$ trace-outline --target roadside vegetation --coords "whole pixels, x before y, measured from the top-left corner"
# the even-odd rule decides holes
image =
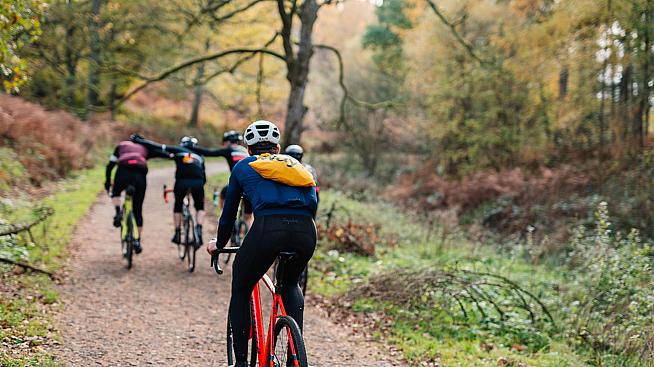
[[[49,366],[54,364],[49,355],[47,348],[60,341],[52,323],[52,316],[60,307],[56,285],[62,274],[57,273],[65,263],[68,253],[68,246],[74,232],[75,225],[86,213],[102,188],[100,184],[104,173],[102,167],[88,170],[77,172],[67,179],[59,182],[51,189],[51,193],[36,201],[27,196],[18,194],[11,197],[3,197],[0,207],[0,229],[6,229],[9,224],[24,223],[34,220],[34,213],[40,208],[47,207],[53,209],[53,214],[30,230],[31,234],[23,232],[16,235],[0,237],[0,257],[7,258],[31,265],[53,274],[53,276],[42,274],[17,266],[0,264],[0,355],[0,366]]]
[[[575,229],[575,234],[556,255],[541,256],[539,246],[528,237],[522,242],[508,244],[470,241],[462,230],[448,232],[440,225],[428,225],[423,218],[402,213],[390,204],[358,202],[339,192],[324,191],[321,196],[319,251],[312,261],[309,289],[350,310],[356,317],[350,320],[381,340],[389,340],[402,351],[411,365],[446,366],[650,366],[653,337],[651,326],[654,301],[650,293],[654,283],[651,247],[642,242],[637,232],[613,233],[607,203],[597,205],[594,225]],[[370,250],[359,251],[362,246]]]
[[[0,236],[0,258],[38,269],[34,270],[0,261],[0,366],[44,366],[55,365],[48,353],[53,344],[61,342],[52,323],[52,316],[60,307],[56,285],[64,275],[61,271],[68,257],[68,247],[76,225],[86,213],[101,191],[104,180],[104,165],[113,145],[134,131],[139,131],[153,139],[175,144],[179,137],[172,122],[167,130],[164,118],[148,121],[125,117],[126,122],[99,120],[88,124],[63,111],[48,111],[37,105],[15,97],[0,96],[0,133],[3,143],[0,149],[0,230],[5,233],[32,223],[29,230]],[[205,143],[214,147],[222,136],[213,124],[187,133],[206,137]],[[172,163],[162,160],[152,161],[154,168]],[[216,184],[227,180],[228,175],[217,175]],[[207,192],[207,198],[211,198],[212,192]]]

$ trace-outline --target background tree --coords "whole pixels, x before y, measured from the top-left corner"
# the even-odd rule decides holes
[[[0,5],[0,19],[2,23],[0,35],[0,70],[2,73],[3,87],[8,92],[12,91],[17,92],[19,86],[27,81],[27,63],[21,56],[21,50],[27,45],[35,41],[41,33],[41,19],[46,5],[44,2],[36,0],[19,0],[15,1],[3,1]]]

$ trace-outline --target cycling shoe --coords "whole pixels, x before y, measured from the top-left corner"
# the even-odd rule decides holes
[[[142,252],[142,248],[141,241],[139,240],[135,240],[134,245],[134,250],[136,254],[140,254]]]
[[[176,229],[174,235],[171,240],[171,242],[178,245],[181,244],[181,231],[180,229]]]

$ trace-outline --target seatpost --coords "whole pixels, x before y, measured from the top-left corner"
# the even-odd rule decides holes
[[[289,259],[285,257],[278,257],[278,264],[276,273],[275,286],[275,293],[277,294],[281,294],[283,285],[283,282],[282,282],[284,275],[286,263]]]

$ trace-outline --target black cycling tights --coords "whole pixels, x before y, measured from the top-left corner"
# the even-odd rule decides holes
[[[147,185],[146,178],[147,170],[136,168],[125,167],[119,165],[114,178],[114,182],[112,192],[112,197],[119,197],[124,190],[130,185],[134,186],[135,190],[133,196],[133,201],[132,208],[136,223],[138,227],[143,227],[143,220],[142,209]]]
[[[229,315],[233,330],[234,337],[233,341],[236,361],[247,361],[247,345],[250,327],[250,298],[253,288],[271,266],[279,252],[288,251],[298,253],[295,257],[288,261],[282,281],[282,298],[287,314],[295,319],[301,329],[303,322],[304,298],[298,283],[299,277],[312,256],[316,246],[316,229],[313,220],[306,216],[280,215],[258,216],[255,220],[235,258],[233,266],[232,291]]]

